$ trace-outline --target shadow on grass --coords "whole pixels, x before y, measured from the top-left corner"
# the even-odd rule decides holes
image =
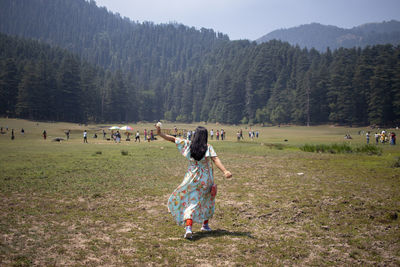
[[[207,232],[197,232],[193,234],[193,239],[192,237],[191,241],[195,241],[199,240],[203,238],[212,237],[230,236],[239,237],[246,237],[254,239],[250,232],[234,232],[221,229],[216,229],[218,230],[214,230]]]

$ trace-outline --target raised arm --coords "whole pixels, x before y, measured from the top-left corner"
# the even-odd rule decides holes
[[[175,137],[171,136],[172,135],[167,135],[161,132],[161,127],[156,125],[157,135],[168,141],[175,143]]]
[[[215,157],[211,157],[216,166],[222,171],[226,179],[227,178],[231,178],[232,176],[231,172],[227,170],[226,169],[218,157],[217,156]]]

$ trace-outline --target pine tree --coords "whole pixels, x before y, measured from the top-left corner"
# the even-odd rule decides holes
[[[25,65],[22,79],[18,89],[18,94],[16,108],[16,115],[21,118],[34,119],[38,118],[38,110],[39,106],[37,106],[37,94],[40,90],[40,81],[39,76],[37,72],[37,66],[30,62]]]
[[[394,68],[394,72],[392,88],[393,100],[392,104],[393,106],[393,113],[395,118],[394,121],[395,126],[398,126],[400,123],[400,46],[397,46],[396,50],[394,54],[394,58],[395,58],[397,62]]]
[[[11,116],[15,115],[15,106],[17,101],[18,89],[18,84],[19,82],[17,69],[14,58],[8,58],[4,63],[0,65],[1,66],[0,71],[1,69],[0,76],[0,114],[2,115]]]
[[[81,103],[81,99],[80,74],[80,68],[79,64],[75,58],[71,56],[66,56],[63,60],[60,67],[58,75],[58,92],[56,101],[58,107],[58,116],[59,120],[65,121],[80,122],[83,118]]]

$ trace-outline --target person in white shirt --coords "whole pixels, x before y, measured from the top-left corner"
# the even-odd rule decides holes
[[[84,130],[83,135],[84,143],[88,143],[87,138],[87,132],[88,131]]]
[[[140,144],[140,134],[138,130],[135,136],[135,142],[138,140]]]

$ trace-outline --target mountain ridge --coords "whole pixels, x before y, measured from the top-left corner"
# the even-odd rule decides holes
[[[255,40],[259,44],[274,39],[283,41],[293,45],[298,45],[302,48],[314,48],[322,52],[326,51],[328,47],[333,50],[343,47],[345,48],[360,47],[362,48],[369,45],[384,44],[389,43],[395,45],[400,44],[400,22],[395,20],[388,21],[384,21],[379,23],[375,22],[367,23],[347,29],[332,25],[325,25],[315,22],[285,29],[281,29],[275,30]]]

